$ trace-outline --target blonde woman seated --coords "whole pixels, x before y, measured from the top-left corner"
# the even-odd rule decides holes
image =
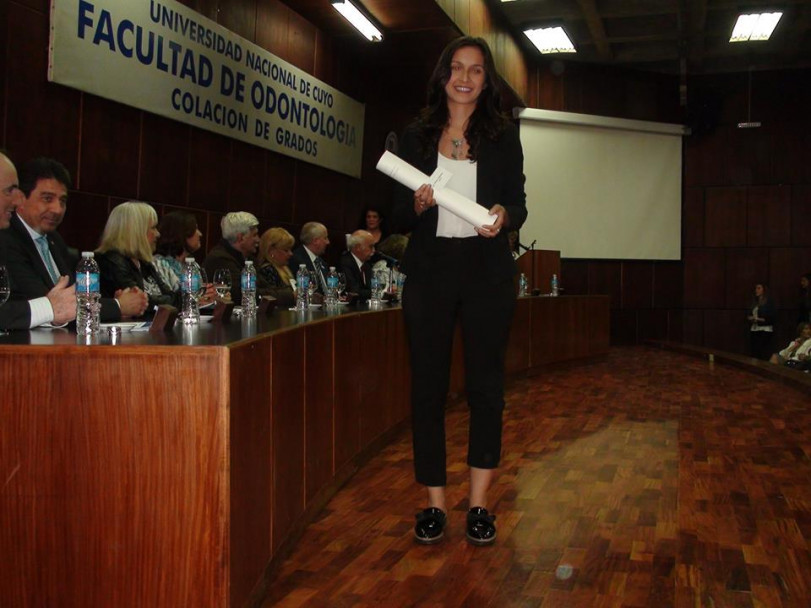
[[[148,204],[139,202],[126,202],[114,208],[108,218],[96,255],[100,270],[101,291],[104,297],[111,297],[117,290],[136,287],[146,292],[149,302],[147,314],[157,305],[169,304],[176,307],[180,307],[180,294],[171,289],[161,277],[153,265],[153,254],[160,233],[157,228],[158,220],[155,210]]]
[[[288,266],[288,262],[292,255],[292,249],[295,243],[294,237],[285,228],[275,227],[267,230],[260,239],[259,251],[257,259],[257,268],[260,275],[270,287],[265,293],[274,297],[279,301],[279,306],[293,306],[295,302],[295,296],[292,286],[295,280]]]
[[[794,368],[807,369],[811,360],[811,322],[803,322],[798,325],[797,331],[798,337],[794,340],[784,349],[779,352],[772,355],[770,359],[770,363],[782,365]]]

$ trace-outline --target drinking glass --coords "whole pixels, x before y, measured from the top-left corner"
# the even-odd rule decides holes
[[[7,269],[4,265],[0,265],[0,306],[2,306],[8,299],[10,295],[9,275]],[[0,329],[0,335],[5,335],[9,332]]]
[[[199,286],[197,291],[194,295],[195,299],[198,303],[205,293],[207,289],[207,283],[208,285],[207,276],[205,270],[201,267],[199,267],[199,273],[200,277]]]
[[[344,272],[338,272],[338,292],[339,298],[343,294],[345,294],[346,284],[346,276]]]
[[[308,289],[310,302],[311,302],[314,294],[318,286],[318,273],[315,271],[309,271],[310,277]]]
[[[218,298],[222,300],[226,298],[230,292],[232,285],[232,280],[230,271],[224,267],[216,270],[213,276],[213,284]]]

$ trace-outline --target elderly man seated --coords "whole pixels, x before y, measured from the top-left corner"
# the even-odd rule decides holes
[[[340,261],[341,271],[345,273],[347,290],[349,292],[358,294],[359,300],[365,300],[371,298],[371,284],[372,268],[369,261],[375,250],[373,235],[365,230],[357,230],[351,234],[347,242],[349,250],[342,255]]]

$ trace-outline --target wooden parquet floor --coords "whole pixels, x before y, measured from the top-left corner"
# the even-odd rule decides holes
[[[424,493],[413,481],[409,433],[375,456],[331,501],[274,576],[264,606],[346,606],[695,607],[811,608],[811,410],[808,396],[755,375],[673,353],[640,347],[615,350],[604,360],[512,382],[507,393],[502,468],[490,495],[490,510],[497,514],[498,539],[494,547],[476,548],[465,542],[467,408],[461,403],[447,413],[450,537],[437,546],[419,546],[412,541],[413,515],[424,506]]]

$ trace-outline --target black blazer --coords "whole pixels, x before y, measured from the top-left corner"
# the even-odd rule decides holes
[[[8,268],[12,284],[11,300],[20,301],[44,297],[55,286],[34,242],[19,217],[12,215],[10,229],[0,231],[0,256]],[[62,237],[56,231],[47,235],[50,251],[60,275],[69,275],[71,285],[75,280],[75,270],[78,260],[71,255]],[[113,298],[101,298],[101,322],[115,322],[121,319],[120,308]]]
[[[488,209],[497,204],[504,206],[509,218],[509,224],[495,238],[473,237],[484,261],[481,277],[483,281],[495,283],[511,277],[518,271],[510,251],[507,236],[508,230],[518,230],[527,216],[523,169],[523,155],[517,128],[510,122],[497,140],[481,139],[477,162],[477,203]],[[392,218],[395,232],[404,234],[411,233],[409,243],[400,265],[409,279],[415,279],[432,269],[438,254],[436,233],[439,209],[433,207],[418,216],[414,210],[413,191],[397,183],[395,189]],[[426,158],[420,150],[416,124],[411,124],[401,137],[398,155],[427,175],[431,175],[437,167],[437,149],[432,150]]]
[[[31,320],[30,313],[30,308],[27,301],[12,301],[10,300],[0,306],[0,329],[6,330],[21,329],[29,329]]]
[[[300,245],[292,251],[292,256],[287,264],[295,278],[301,264],[305,264],[308,270],[312,272],[316,270],[311,260],[309,255],[305,249],[304,245]],[[325,280],[329,269],[321,257],[316,258],[320,263],[320,270]],[[323,287],[319,279],[317,286],[316,292],[323,293]]]
[[[341,271],[346,275],[346,291],[350,293],[354,293],[358,294],[358,299],[365,300],[371,298],[371,268],[368,263],[364,265],[366,270],[366,279],[364,283],[364,277],[354,258],[350,252],[346,252],[341,255],[340,263]]]

